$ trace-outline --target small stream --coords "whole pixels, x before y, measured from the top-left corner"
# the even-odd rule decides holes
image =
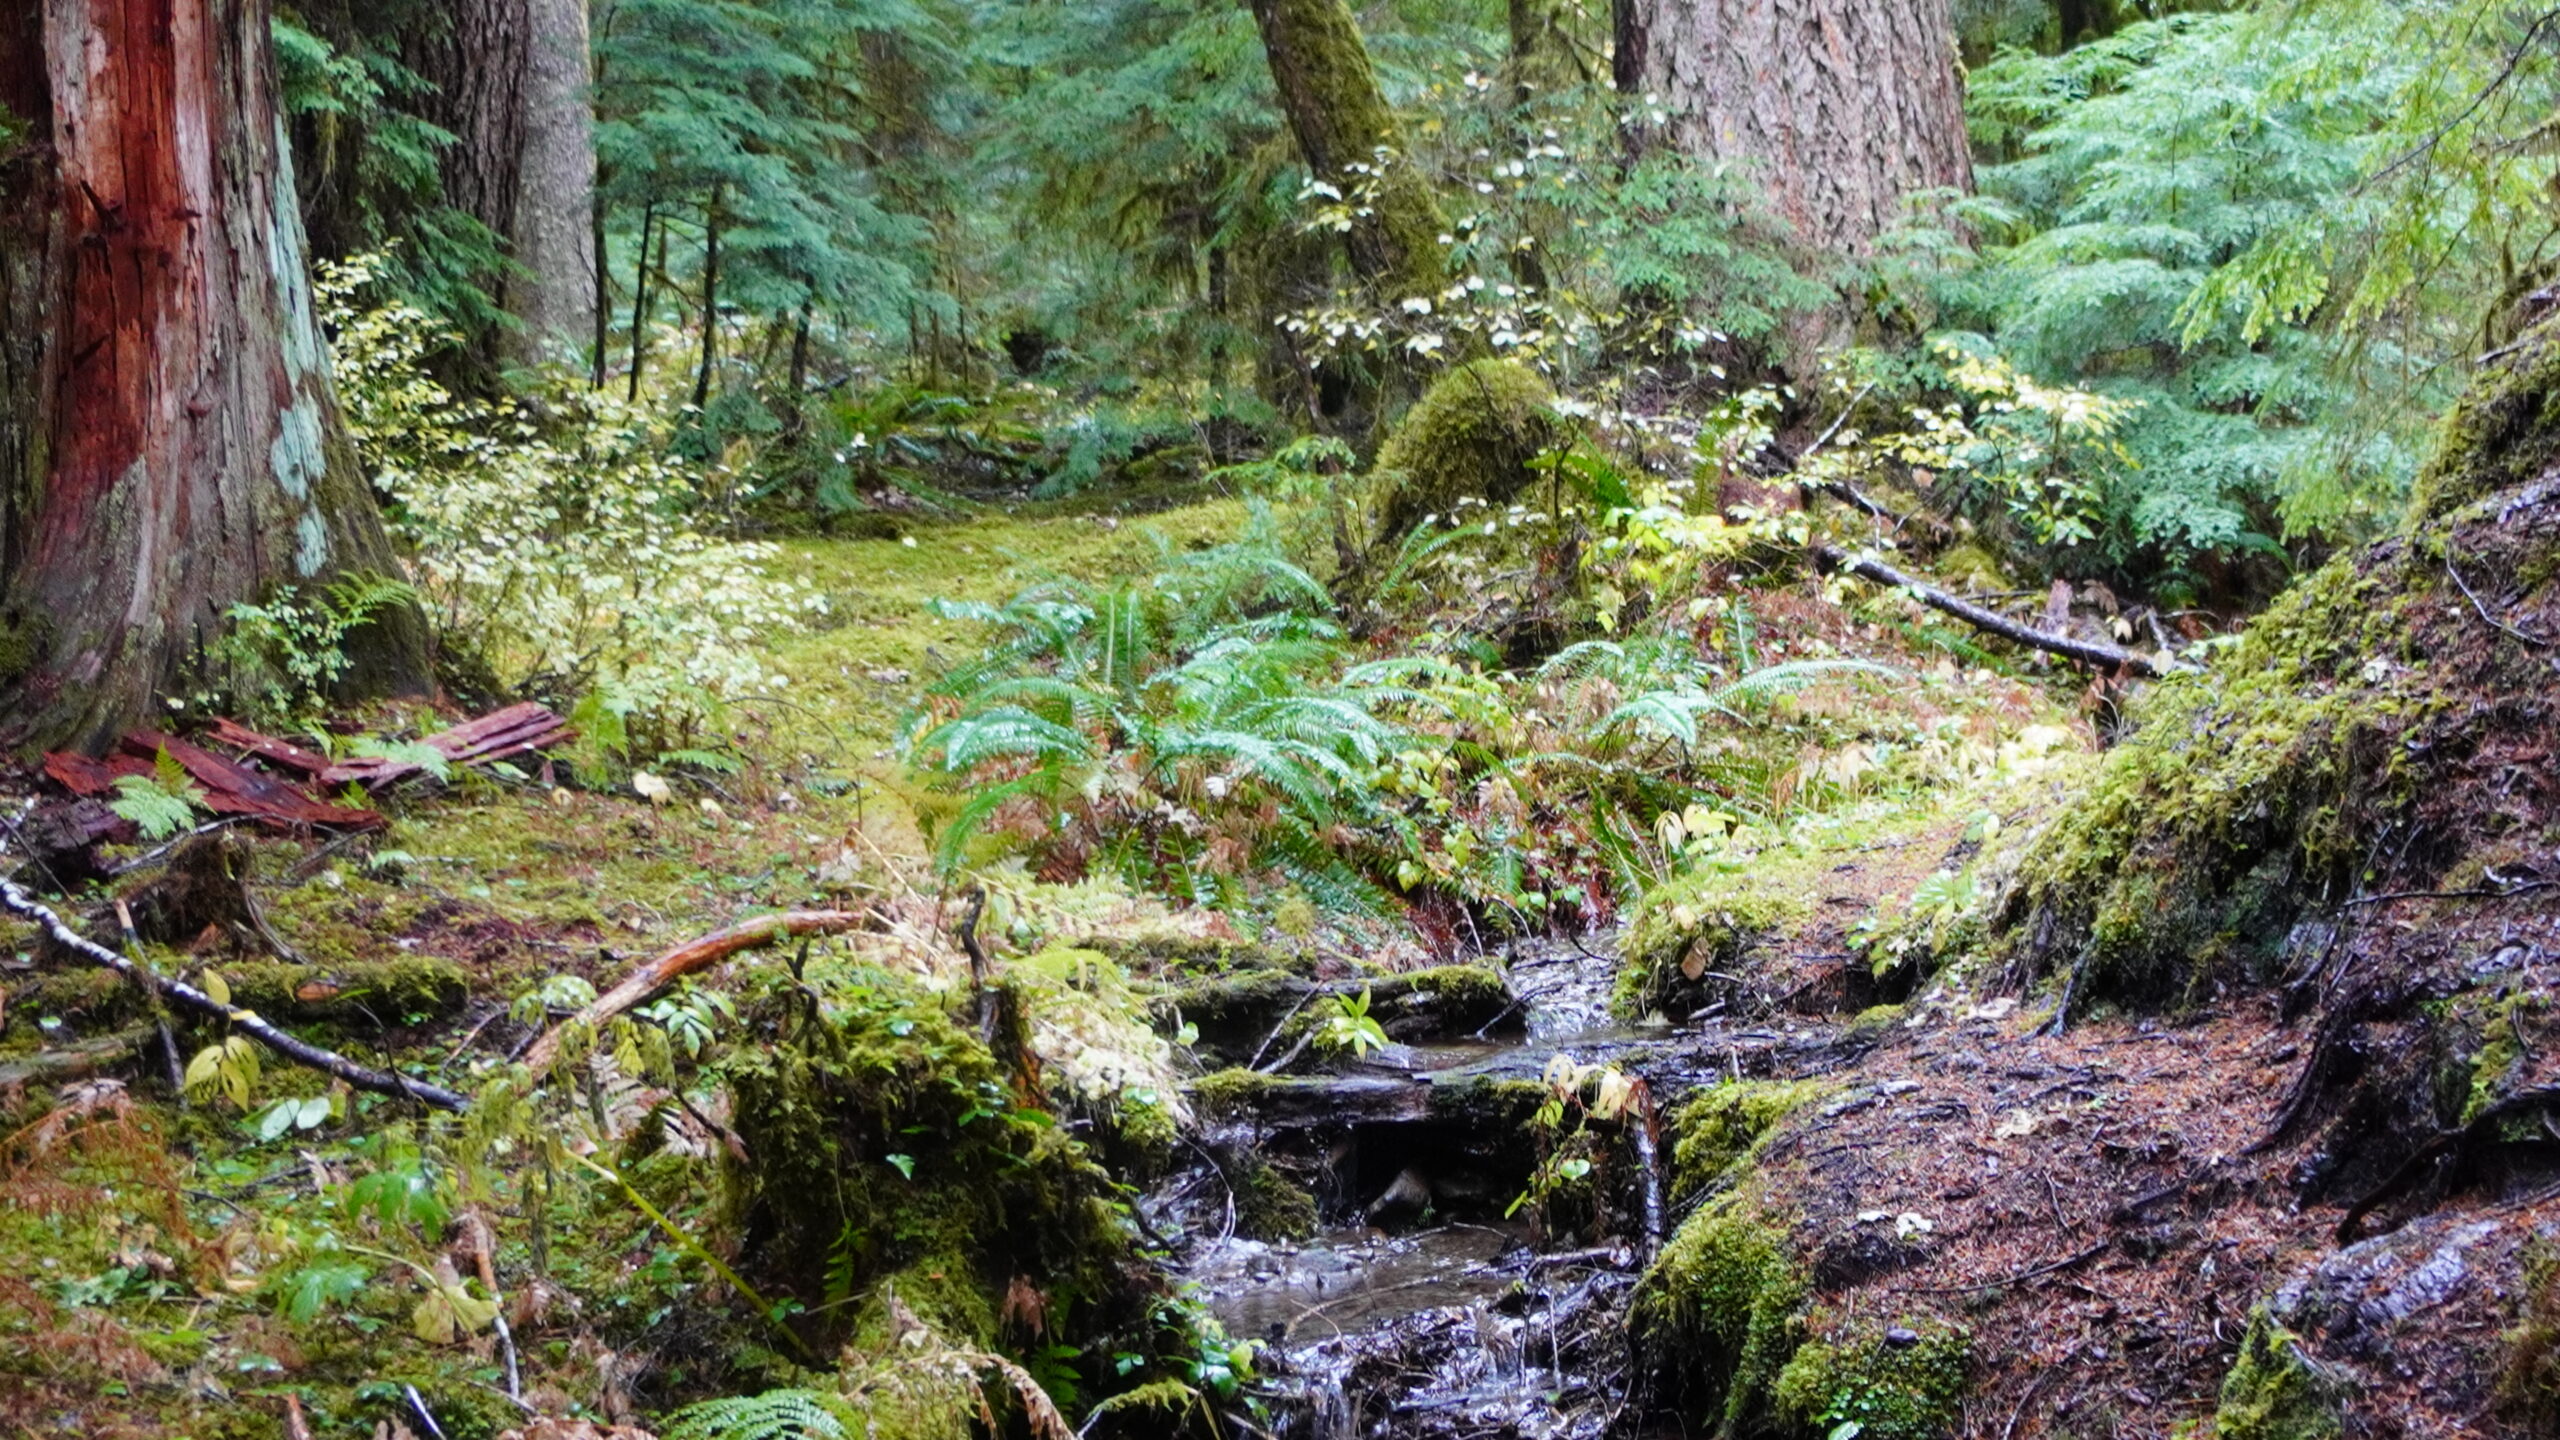
[[[1389,1123],[1346,1114],[1336,1126],[1293,1117],[1284,1136],[1256,1118],[1236,1121],[1213,1144],[1314,1154],[1333,1187],[1319,1232],[1304,1242],[1261,1242],[1232,1235],[1208,1206],[1165,1202],[1194,1237],[1180,1264],[1234,1338],[1260,1340],[1270,1434],[1288,1440],[1600,1440],[1626,1411],[1630,1374],[1622,1318],[1652,1231],[1664,1226],[1659,1184],[1630,1188],[1624,1233],[1564,1237],[1543,1250],[1528,1218],[1505,1215],[1535,1161],[1527,1136],[1437,1133],[1401,1114]],[[1786,1070],[1790,1051],[1828,1047],[1802,1029],[1623,1026],[1608,1016],[1613,946],[1522,945],[1508,965],[1523,1004],[1510,1035],[1389,1047],[1361,1066],[1360,1095],[1392,1083],[1462,1087],[1478,1079],[1537,1079],[1560,1051],[1585,1064],[1605,1061],[1644,1078],[1661,1099],[1724,1076]],[[1430,1197],[1420,1214],[1380,1212],[1409,1191]],[[1193,1196],[1212,1188],[1197,1170],[1177,1187]]]

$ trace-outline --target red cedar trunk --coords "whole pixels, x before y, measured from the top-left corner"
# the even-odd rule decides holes
[[[349,574],[398,572],[374,502],[343,437],[305,270],[303,239],[277,118],[266,0],[0,0],[0,96],[19,139],[0,163],[0,379],[0,722],[23,739],[99,747],[142,716],[224,626],[227,608],[290,584],[309,590]],[[424,632],[414,613],[398,613],[359,636],[357,686],[378,692],[424,688]]]
[[[1776,212],[1810,245],[1832,255],[1864,254],[1878,234],[1903,219],[1905,198],[1924,189],[1972,185],[1949,0],[1614,0],[1615,78],[1621,92],[1667,113],[1656,137],[1696,156],[1749,166]]]

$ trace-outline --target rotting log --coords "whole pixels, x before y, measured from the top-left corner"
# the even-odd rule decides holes
[[[551,1067],[567,1030],[579,1026],[592,1030],[642,1004],[684,976],[709,968],[739,953],[786,939],[839,933],[859,927],[870,918],[866,913],[841,911],[794,911],[761,917],[709,934],[659,955],[536,1040],[522,1059],[537,1076]]]

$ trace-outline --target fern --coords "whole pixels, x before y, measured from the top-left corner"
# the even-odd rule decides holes
[[[685,1407],[670,1417],[664,1432],[665,1440],[843,1440],[861,1432],[861,1418],[836,1397],[804,1389],[778,1389],[758,1395],[708,1400]]]
[[[114,814],[134,824],[146,840],[158,842],[190,828],[203,801],[203,791],[181,780],[175,787],[162,779],[127,775],[115,780],[115,797],[106,803]]]

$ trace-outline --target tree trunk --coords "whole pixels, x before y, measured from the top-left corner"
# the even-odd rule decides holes
[[[1345,235],[1355,272],[1388,302],[1438,294],[1447,284],[1438,238],[1448,227],[1424,179],[1410,166],[1394,116],[1381,92],[1364,42],[1345,0],[1251,0],[1271,71],[1302,158],[1317,179],[1349,191],[1364,180],[1346,167],[1374,165],[1382,149],[1392,161],[1374,182],[1374,203]]]
[[[1669,117],[1647,141],[1672,144],[1699,158],[1748,166],[1771,207],[1810,246],[1835,257],[1864,254],[1878,235],[1903,219],[1905,198],[1930,187],[1970,188],[1971,176],[1949,0],[1614,0],[1615,78],[1622,93],[1645,97]]]
[[[286,585],[313,587],[356,573],[399,573],[375,503],[343,435],[305,268],[305,246],[276,108],[267,0],[0,0],[0,397],[0,709],[20,739],[98,747],[143,715],[225,625],[228,608]],[[378,692],[423,690],[427,674],[423,622],[402,608],[353,637],[356,685]]]
[[[699,411],[707,404],[717,352],[718,312],[721,232],[720,191],[715,187],[711,201],[705,208],[706,233],[702,301],[702,341],[691,403]]]
[[[587,341],[603,303],[599,290],[595,212],[596,159],[589,88],[589,46],[587,0],[527,0],[530,38],[522,92],[522,147],[510,237],[512,257],[523,272],[509,278],[506,308],[523,323],[510,348],[519,360],[568,359]]]

